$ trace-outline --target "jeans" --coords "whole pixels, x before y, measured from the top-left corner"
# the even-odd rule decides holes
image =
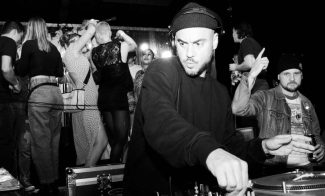
[[[14,168],[15,144],[16,144],[15,140],[16,134],[13,127],[14,127],[14,111],[13,111],[11,103],[0,103],[0,167],[4,168],[12,174],[14,172]]]
[[[46,184],[55,182],[58,178],[59,159],[59,144],[61,127],[62,109],[63,102],[61,93],[58,87],[45,85],[34,90],[29,99],[28,108],[28,116],[30,124],[31,142],[32,158],[41,184]],[[38,81],[34,80],[32,86],[45,81],[42,80]]]
[[[27,134],[27,128],[26,124],[27,116],[25,109],[26,103],[22,102],[15,102],[11,104],[15,116],[14,121],[14,129],[16,134],[15,141],[15,160],[14,167],[15,165],[15,170],[13,174],[15,176],[19,174],[19,179],[22,180],[21,176],[22,177],[30,179],[29,178],[29,176],[31,161],[30,138],[29,140],[30,135],[29,131]],[[18,153],[18,157],[17,155],[16,153]]]

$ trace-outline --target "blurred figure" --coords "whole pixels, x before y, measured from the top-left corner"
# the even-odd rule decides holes
[[[138,71],[142,69],[141,65],[137,64],[137,56],[135,51],[133,51],[128,54],[128,59],[127,61],[131,75],[133,80],[135,79],[135,76]]]
[[[234,42],[240,44],[239,50],[237,54],[237,58],[233,63],[229,65],[229,70],[233,72],[236,76],[233,81],[239,81],[238,77],[245,72],[249,72],[253,65],[257,56],[262,49],[261,45],[253,38],[253,31],[252,27],[249,23],[245,22],[241,22],[239,23],[235,23],[233,27],[233,38]],[[254,117],[236,117],[236,128],[249,128],[254,134],[254,136],[257,136],[259,132],[257,121]],[[254,93],[259,90],[265,90],[270,89],[267,80],[267,72],[265,68],[260,74],[257,78],[251,92]],[[238,84],[238,82],[235,86],[235,88]],[[232,94],[235,92],[231,92]],[[237,89],[233,88],[231,89]]]
[[[23,187],[25,191],[29,192],[34,191],[38,191],[32,183],[31,180],[31,169],[32,165],[31,150],[31,144],[30,140],[31,140],[29,123],[26,111],[26,107],[28,96],[28,85],[29,81],[28,76],[23,77],[18,77],[21,85],[21,92],[17,94],[15,93],[12,94],[14,100],[13,105],[15,115],[14,122],[15,120],[14,129],[17,134],[17,148],[16,152],[19,156],[15,155],[16,161],[15,165],[18,169],[18,178]],[[18,48],[17,59],[18,60],[21,49],[21,44]]]
[[[95,166],[97,162],[100,158],[106,147],[108,142],[104,127],[97,107],[98,89],[93,79],[90,69],[90,63],[88,59],[90,51],[88,47],[92,37],[94,36],[97,22],[94,20],[90,20],[84,25],[84,30],[79,32],[81,36],[77,34],[66,34],[64,40],[65,40],[65,47],[67,47],[63,60],[66,66],[70,76],[75,84],[76,88],[85,88],[85,105],[91,105],[91,107],[86,107],[86,110],[72,114],[72,125],[77,158],[76,165],[85,165],[86,167]],[[83,83],[88,73],[90,77],[87,84]]]
[[[14,159],[15,151],[17,146],[16,135],[16,129],[14,129],[15,121],[15,116],[16,116],[13,104],[14,100],[11,95],[11,93],[19,93],[21,90],[21,85],[17,77],[14,72],[14,65],[16,61],[17,48],[17,44],[19,44],[23,35],[23,27],[20,23],[12,21],[8,21],[3,25],[1,34],[0,39],[0,56],[1,60],[0,89],[0,166],[6,169],[10,173],[16,177]]]
[[[262,90],[253,94],[252,90],[254,83],[257,78],[259,73],[264,69],[263,64],[256,63],[256,67],[252,67],[248,75],[244,76],[236,90],[232,105],[232,110],[234,114],[242,116],[253,116],[258,118],[260,131],[258,138],[266,138],[273,137],[280,134],[294,134],[303,135],[314,134],[316,141],[315,151],[311,155],[317,165],[324,157],[324,142],[321,138],[320,133],[321,132],[318,119],[314,108],[310,100],[303,95],[298,91],[303,77],[303,68],[301,62],[295,55],[289,54],[285,54],[280,57],[277,67],[277,71],[279,83],[277,87],[267,90]],[[271,175],[291,171],[298,168],[306,170],[313,170],[313,160],[308,159],[308,154],[304,152],[292,152],[287,156],[275,156],[264,163],[265,167],[263,171],[262,175]]]
[[[234,25],[233,28],[233,39],[235,43],[239,43],[240,45],[239,52],[238,50],[237,56],[238,54],[237,60],[232,63],[228,66],[230,71],[249,72],[257,56],[262,49],[262,48],[258,42],[252,37],[253,35],[253,30],[250,24],[249,24],[245,22],[241,22],[239,23]],[[267,80],[267,71],[263,70],[257,79],[252,90],[252,94],[258,90],[264,90],[269,89],[269,86]]]
[[[135,99],[135,103],[137,104],[139,96],[141,91],[142,83],[144,76],[145,73],[147,69],[150,64],[154,59],[154,54],[152,50],[151,49],[147,49],[143,51],[142,50],[141,58],[141,62],[142,70],[139,70],[136,74],[134,82],[134,87]]]
[[[113,163],[120,163],[122,158],[123,151],[127,140],[128,133],[130,129],[130,114],[127,93],[133,90],[133,81],[128,67],[127,60],[128,53],[135,50],[137,46],[133,39],[120,29],[116,33],[116,39],[111,39],[112,33],[109,23],[103,22],[99,22],[96,28],[95,38],[99,45],[92,50],[92,60],[100,76],[99,84],[98,107],[103,117],[103,121],[105,126],[109,143],[111,147],[110,160]]]
[[[58,186],[56,182],[58,180],[59,156],[59,145],[61,126],[61,120],[63,107],[63,102],[61,93],[57,83],[57,77],[63,77],[63,65],[60,53],[57,49],[47,38],[48,33],[45,21],[41,18],[36,17],[30,19],[27,24],[26,34],[24,39],[21,53],[21,57],[18,63],[16,72],[23,77],[28,75],[30,80],[30,94],[28,102],[28,115],[31,132],[31,142],[32,158],[36,168],[40,184],[40,189],[41,195],[53,195],[58,194]]]
[[[132,77],[133,83],[134,83],[136,73],[140,70],[142,70],[142,68],[141,66],[137,64],[137,56],[136,51],[131,51],[133,52],[129,52],[127,59],[128,59],[127,62],[129,67],[130,73]],[[136,103],[135,98],[134,90],[132,88],[132,91],[129,91],[127,94],[129,106],[130,116],[130,133],[128,134],[131,134],[132,130],[134,115]]]

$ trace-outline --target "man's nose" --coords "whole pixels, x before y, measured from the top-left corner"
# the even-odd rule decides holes
[[[193,52],[194,49],[192,45],[190,43],[187,48],[186,55],[187,53],[187,57],[193,57],[194,51]]]

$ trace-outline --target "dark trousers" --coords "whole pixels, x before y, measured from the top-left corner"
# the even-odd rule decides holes
[[[14,114],[11,103],[0,103],[0,167],[2,167],[9,171],[11,174],[15,171],[14,167],[15,145],[15,140],[16,134],[14,128]]]
[[[26,172],[29,173],[30,169],[31,154],[30,147],[30,139],[26,138],[28,137],[27,133],[26,119],[27,121],[26,107],[25,109],[26,103],[22,102],[15,102],[13,103],[12,104],[12,109],[14,113],[14,129],[16,134],[15,143],[15,158],[14,167],[15,171],[14,171],[13,175],[18,176],[19,174],[19,179],[21,180],[22,175],[26,174]]]

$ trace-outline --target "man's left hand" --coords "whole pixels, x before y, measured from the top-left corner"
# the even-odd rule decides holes
[[[315,152],[314,150],[313,155],[316,159],[318,163],[319,162],[324,158],[324,146],[320,144],[317,144],[315,147]]]

